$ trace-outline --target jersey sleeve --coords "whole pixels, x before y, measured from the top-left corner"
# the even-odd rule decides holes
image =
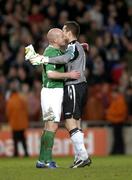
[[[49,64],[45,65],[46,74],[48,71],[55,71],[56,65],[52,64]]]
[[[68,47],[64,55],[53,57],[50,58],[49,56],[49,63],[60,64],[65,64],[72,60],[76,59],[78,55],[78,53],[77,49],[75,45],[68,45]]]
[[[51,48],[47,48],[44,52],[44,56],[53,57],[58,55],[57,51],[56,50],[52,48],[51,50]],[[56,66],[53,64],[48,64],[44,65],[45,72],[47,73],[49,71],[55,71]]]

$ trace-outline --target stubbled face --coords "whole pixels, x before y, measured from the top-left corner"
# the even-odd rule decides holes
[[[65,41],[68,41],[69,39],[69,33],[66,29],[66,28],[65,24],[62,29],[64,35]]]

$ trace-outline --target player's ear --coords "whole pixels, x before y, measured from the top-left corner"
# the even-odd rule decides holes
[[[72,34],[72,32],[71,31],[67,31],[67,36],[71,36]]]
[[[53,41],[53,43],[55,43],[56,45],[57,41],[57,39],[56,37]]]

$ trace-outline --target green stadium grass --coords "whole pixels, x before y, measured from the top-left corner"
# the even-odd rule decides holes
[[[92,159],[93,163],[89,168],[88,166],[84,168],[72,169],[68,168],[70,164],[71,164],[73,159],[69,157],[61,158],[55,158],[55,160],[58,164],[61,167],[57,169],[37,169],[35,168],[36,158],[0,158],[0,180],[132,180],[132,156],[110,156],[106,157],[93,157]]]

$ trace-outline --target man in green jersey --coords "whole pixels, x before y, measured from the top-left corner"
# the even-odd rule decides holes
[[[55,168],[57,167],[56,163],[52,160],[52,150],[54,142],[54,139],[55,133],[58,127],[58,123],[60,122],[61,110],[62,103],[63,99],[63,79],[77,79],[80,77],[80,73],[76,71],[66,72],[64,72],[64,65],[44,64],[43,63],[42,81],[42,85],[43,87],[41,91],[41,103],[43,119],[45,125],[44,126],[44,130],[41,137],[41,141],[39,159],[36,164],[37,169],[38,168],[46,168],[44,167],[51,168]],[[47,37],[49,42],[49,46],[45,49],[44,54],[44,56],[53,57],[55,57],[63,54],[63,53],[60,48],[65,45],[65,42],[62,30],[61,30],[57,28],[53,28],[48,32]]]

